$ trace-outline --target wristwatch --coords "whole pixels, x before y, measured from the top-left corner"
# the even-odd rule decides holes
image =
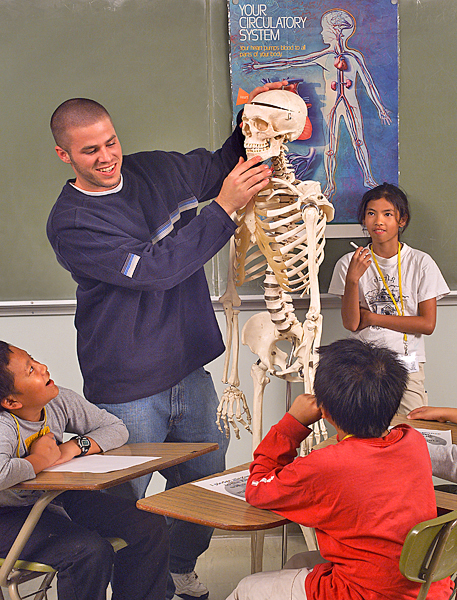
[[[84,456],[89,450],[91,446],[91,442],[87,437],[80,435],[72,438],[71,439],[76,442],[82,453],[78,456]]]

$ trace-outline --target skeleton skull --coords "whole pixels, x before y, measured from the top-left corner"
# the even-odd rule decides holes
[[[245,105],[242,120],[242,131],[246,139],[244,144],[248,158],[259,155],[265,160],[280,154],[281,145],[289,141],[293,141],[299,137],[305,126],[307,114],[307,107],[302,98],[295,93],[284,90],[271,90],[258,94],[250,104]]]

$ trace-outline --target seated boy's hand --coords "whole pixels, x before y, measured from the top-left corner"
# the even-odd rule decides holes
[[[50,432],[40,437],[33,442],[29,451],[29,455],[25,458],[34,466],[35,474],[54,464],[59,459],[61,455],[59,447],[56,442],[54,434]]]
[[[80,456],[81,450],[76,443],[72,440],[68,440],[67,442],[62,443],[59,447],[60,453],[60,457],[56,460],[55,465],[62,464],[71,460],[77,456]]]
[[[301,423],[306,426],[310,425],[322,418],[322,414],[320,409],[317,405],[315,396],[311,394],[302,394],[297,396],[288,412]]]
[[[431,420],[441,422],[451,421],[454,422],[457,417],[457,410],[452,408],[440,407],[422,406],[411,411],[407,416],[408,419],[416,419]]]

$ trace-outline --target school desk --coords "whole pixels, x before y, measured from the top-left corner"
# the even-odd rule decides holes
[[[251,531],[251,571],[256,572],[260,570],[262,554],[261,550],[262,542],[257,535],[258,530],[264,530],[284,525],[290,521],[270,511],[255,508],[242,499],[223,494],[188,483],[137,501],[137,505],[140,509],[187,521],[225,530],[242,531]],[[203,479],[209,479],[222,475],[232,474],[249,469],[249,462]]]
[[[391,425],[407,424],[414,428],[419,429],[438,430],[442,431],[449,430],[451,431],[452,440],[454,444],[457,444],[457,424],[449,422],[441,423],[443,422],[424,420],[412,420],[407,418],[406,415],[395,415],[392,421]]]
[[[160,457],[132,467],[106,473],[40,472],[34,479],[15,485],[10,489],[27,490],[42,490],[43,493],[34,505],[0,569],[0,586],[4,586],[15,562],[19,557],[22,550],[46,506],[57,496],[64,491],[73,490],[103,490],[120,484],[149,473],[170,467],[218,449],[218,445],[214,443],[140,443],[136,444],[127,444],[119,448],[103,453],[109,456],[141,456]]]

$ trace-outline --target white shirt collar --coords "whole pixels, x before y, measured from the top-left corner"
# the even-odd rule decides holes
[[[86,195],[93,196],[102,196],[110,194],[119,192],[122,189],[123,185],[123,178],[122,173],[119,184],[114,188],[109,190],[99,192],[83,190],[70,181],[69,182],[73,187],[82,193]]]

